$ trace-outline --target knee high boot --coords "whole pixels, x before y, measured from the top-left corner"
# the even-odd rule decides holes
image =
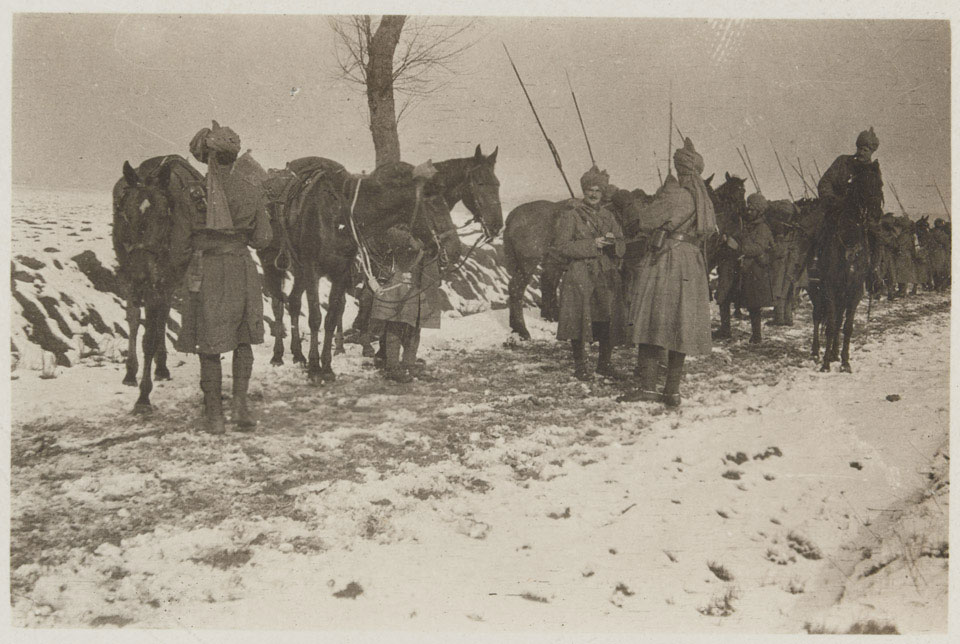
[[[200,387],[204,397],[203,406],[203,428],[206,432],[217,435],[226,433],[222,405],[222,374],[220,354],[200,354]]]
[[[587,368],[585,358],[584,344],[582,340],[571,340],[571,344],[574,362],[574,377],[582,381],[588,381],[592,379],[592,375]]]
[[[632,391],[617,398],[617,402],[636,402],[641,401],[656,402],[661,400],[661,396],[657,389],[659,378],[659,360],[661,348],[657,346],[642,343],[638,347],[638,362],[636,373],[639,378],[639,386]]]
[[[256,426],[257,421],[249,410],[247,394],[253,366],[254,358],[251,346],[247,344],[239,344],[233,353],[232,371],[233,375],[233,421],[239,431],[250,431]]]
[[[402,323],[388,322],[386,325],[384,342],[385,346],[385,356],[386,360],[384,370],[386,377],[397,382],[406,383],[411,381],[412,377],[405,371],[400,363],[400,356],[402,341],[402,336],[404,332]]]
[[[731,326],[730,303],[728,302],[719,304],[720,324],[719,328],[712,333],[713,339],[726,339],[731,337]]]
[[[407,326],[404,330],[403,341],[402,348],[403,346],[402,366],[409,371],[416,371],[417,365],[417,356],[421,335],[419,327]]]
[[[679,387],[683,372],[683,366],[685,358],[685,354],[680,352],[670,351],[669,353],[667,373],[663,396],[663,401],[667,406],[676,407],[680,405],[681,399],[679,391]]]
[[[760,344],[762,341],[762,330],[761,309],[749,309],[749,317],[751,324],[751,331],[750,344]]]
[[[613,347],[610,335],[610,322],[604,322],[602,323],[594,323],[594,334],[597,338],[599,342],[599,357],[596,369],[597,374],[616,380],[622,380],[625,376],[612,365],[612,357]]]

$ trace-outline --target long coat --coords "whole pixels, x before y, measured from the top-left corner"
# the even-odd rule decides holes
[[[581,202],[576,202],[558,217],[554,246],[555,252],[566,264],[560,286],[560,306],[557,336],[558,340],[581,340],[588,343],[593,341],[592,322],[610,322],[610,339],[616,344],[622,340],[623,312],[620,303],[622,296],[622,286],[617,260],[624,255],[625,243],[621,228],[613,214],[603,208],[592,208]],[[608,235],[612,235],[613,243],[602,251],[596,245],[596,238]]]
[[[668,237],[660,250],[648,252],[639,263],[635,276],[628,288],[630,305],[627,324],[628,339],[639,344],[648,344],[687,354],[710,353],[711,347],[709,297],[706,267],[703,255],[697,244]],[[695,203],[692,194],[682,187],[670,176],[651,202],[639,209],[640,230],[651,232],[662,226],[669,230],[679,226],[675,233],[693,236],[696,232]]]
[[[918,282],[916,266],[916,252],[914,238],[913,224],[909,220],[905,221],[901,220],[901,225],[896,239],[898,250],[896,257],[896,270],[898,283],[909,284],[914,284]]]
[[[375,321],[404,323],[417,328],[440,328],[441,316],[440,276],[439,265],[436,257],[426,255],[420,243],[405,229],[392,226],[379,241],[390,265],[381,280],[383,290],[375,295],[370,317]]]
[[[263,342],[264,333],[262,288],[261,279],[248,247],[258,249],[266,247],[272,239],[271,226],[260,187],[238,172],[231,172],[223,183],[233,227],[229,232],[205,229],[204,213],[198,213],[189,242],[191,257],[185,279],[181,328],[174,346],[178,351],[190,353],[218,354],[232,351],[240,344],[258,344]]]
[[[771,306],[774,304],[774,296],[771,284],[771,261],[775,249],[773,236],[768,226],[761,216],[751,221],[744,221],[744,229],[740,240],[740,248],[743,258],[741,277],[740,305],[748,310]]]

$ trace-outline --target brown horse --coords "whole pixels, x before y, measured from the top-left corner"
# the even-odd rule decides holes
[[[494,237],[500,230],[503,220],[499,197],[499,181],[494,173],[497,151],[485,157],[478,145],[474,156],[435,162],[436,175],[418,186],[409,163],[385,164],[369,176],[350,175],[339,163],[317,157],[310,157],[290,162],[287,168],[296,176],[271,209],[275,227],[280,233],[269,247],[258,252],[264,272],[266,289],[272,300],[274,346],[273,365],[282,364],[284,331],[282,282],[288,259],[295,280],[287,303],[291,321],[291,351],[295,362],[306,363],[310,379],[330,382],[336,378],[331,366],[332,339],[343,312],[347,290],[352,284],[354,262],[360,246],[367,248],[363,240],[373,238],[395,224],[410,223],[413,232],[441,249],[449,258],[459,253],[459,238],[454,234],[444,235],[451,208],[461,200],[483,228],[485,240]],[[322,352],[317,345],[321,318],[318,283],[323,275],[331,282]],[[307,359],[302,354],[299,320],[303,292],[307,293],[310,345]],[[299,213],[289,221],[283,210]]]
[[[134,413],[146,413],[152,410],[149,397],[152,390],[151,363],[156,359],[156,379],[170,379],[166,361],[165,330],[174,292],[182,279],[189,257],[175,256],[173,250],[186,248],[196,210],[202,206],[204,197],[203,176],[182,157],[171,155],[147,159],[136,170],[126,161],[123,166],[123,176],[115,185],[113,191],[113,222],[112,239],[118,265],[117,275],[125,286],[127,320],[129,328],[126,370],[123,384],[136,387],[138,366],[136,341],[141,320],[141,308],[145,308],[143,346],[144,361],[139,397],[134,407]]]
[[[872,249],[877,244],[869,222],[879,220],[883,206],[882,179],[878,161],[856,165],[840,207],[834,212],[825,215],[819,240],[818,272],[820,277],[819,286],[811,291],[811,297],[814,301],[814,334],[812,354],[819,355],[819,329],[821,321],[826,325],[824,350],[821,371],[830,371],[830,362],[840,360],[842,372],[852,373],[849,358],[849,345],[853,330],[855,312],[863,296],[865,283],[871,269]],[[839,350],[841,325],[843,332],[842,350]]]

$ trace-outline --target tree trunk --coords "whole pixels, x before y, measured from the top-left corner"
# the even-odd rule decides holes
[[[367,75],[367,95],[370,118],[370,128],[375,148],[377,167],[387,162],[400,161],[400,148],[393,88],[393,57],[407,16],[396,16],[384,15],[381,20],[377,29],[370,41]]]

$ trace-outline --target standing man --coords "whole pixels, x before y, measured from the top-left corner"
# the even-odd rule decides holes
[[[762,343],[762,328],[761,317],[762,307],[774,306],[774,298],[771,286],[771,273],[770,266],[774,248],[773,235],[764,219],[763,214],[767,207],[767,200],[759,193],[753,193],[747,199],[747,206],[743,232],[739,241],[739,245],[742,259],[740,301],[742,306],[748,309],[751,325],[750,343],[757,344]]]
[[[225,422],[222,406],[222,383],[221,354],[233,351],[233,420],[238,431],[251,431],[257,424],[248,407],[247,394],[253,363],[252,344],[263,343],[264,330],[261,280],[248,247],[262,249],[271,241],[272,231],[260,185],[234,167],[240,148],[240,137],[233,131],[214,122],[212,128],[204,128],[195,135],[190,144],[190,151],[197,160],[208,165],[206,181],[206,211],[198,213],[189,242],[191,257],[187,275],[181,327],[176,344],[178,351],[198,354],[200,358],[200,387],[203,393],[203,429],[212,434],[224,434]]]
[[[700,246],[702,241],[717,230],[714,208],[701,176],[704,166],[703,159],[695,150],[689,137],[673,156],[678,179],[669,176],[650,204],[640,207],[638,214],[641,230],[649,233],[649,250],[644,256],[629,288],[628,339],[638,344],[639,388],[617,399],[622,402],[659,401],[674,407],[680,404],[679,386],[686,354],[703,354],[711,351],[709,295],[705,262]],[[658,357],[664,349],[668,351],[668,368],[662,396],[657,390],[659,375]]]
[[[625,243],[621,228],[613,214],[601,206],[605,182],[603,174],[592,168],[580,178],[584,199],[574,202],[559,216],[554,241],[554,252],[565,265],[560,287],[560,307],[557,339],[571,341],[574,360],[574,376],[583,382],[593,378],[586,364],[584,347],[596,338],[600,345],[600,354],[595,373],[613,378],[622,377],[612,366],[612,350],[622,334],[622,310],[620,305],[622,286],[619,271],[619,259],[624,255]]]

